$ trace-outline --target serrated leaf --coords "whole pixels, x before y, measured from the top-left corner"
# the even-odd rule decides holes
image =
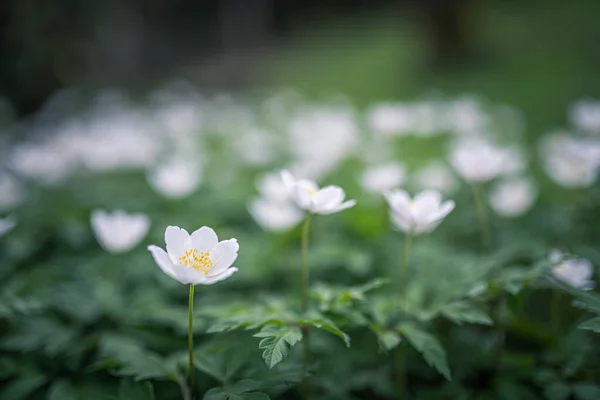
[[[447,360],[445,351],[439,342],[434,336],[412,324],[405,323],[407,324],[401,324],[398,328],[399,332],[407,339],[411,346],[421,353],[428,364],[442,374],[447,380],[451,380],[451,376]]]
[[[584,322],[578,326],[579,329],[595,331],[594,332],[600,333],[600,317],[595,317],[591,319]]]
[[[463,322],[487,325],[493,325],[492,319],[484,312],[468,302],[460,301],[458,302],[451,303],[443,307],[440,312],[450,320],[458,324],[462,324]]]
[[[343,340],[347,347],[350,347],[350,337],[344,332],[338,328],[336,324],[332,321],[326,318],[319,318],[312,320],[301,320],[297,322],[301,326],[310,326],[330,332],[339,337]]]
[[[273,367],[284,360],[288,354],[289,348],[295,345],[298,341],[302,340],[303,335],[299,327],[295,326],[269,326],[264,327],[257,333],[252,336],[256,337],[263,338],[259,343],[259,349],[264,350],[262,356],[269,368]]]

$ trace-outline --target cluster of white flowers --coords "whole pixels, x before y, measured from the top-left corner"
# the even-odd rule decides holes
[[[282,231],[296,226],[307,214],[331,214],[354,206],[355,200],[345,201],[345,191],[337,186],[318,187],[316,182],[325,181],[348,162],[360,165],[354,180],[365,192],[375,196],[384,195],[390,205],[392,221],[397,228],[413,235],[433,230],[455,208],[452,201],[442,201],[442,196],[451,194],[459,188],[458,176],[468,183],[480,186],[492,181],[487,197],[490,206],[500,217],[518,217],[530,211],[538,196],[538,185],[527,171],[528,155],[513,139],[523,131],[523,121],[518,111],[506,106],[491,105],[473,96],[448,99],[439,96],[411,102],[383,102],[370,106],[363,115],[343,96],[321,103],[308,102],[291,90],[276,92],[261,99],[221,94],[206,97],[184,82],[176,82],[151,94],[148,103],[134,104],[122,93],[112,90],[99,94],[85,107],[80,96],[66,93],[53,100],[27,127],[34,133],[31,140],[12,146],[0,167],[0,212],[15,212],[26,197],[28,181],[45,185],[60,185],[72,174],[138,170],[145,174],[148,186],[169,201],[192,196],[204,182],[213,179],[219,190],[231,184],[246,170],[262,174],[256,184],[258,196],[247,205],[251,215],[265,230]],[[566,188],[589,187],[596,181],[600,164],[600,101],[587,99],[574,103],[570,110],[571,131],[544,135],[539,145],[544,169],[553,181]],[[147,216],[116,211],[112,213],[97,211],[92,214],[92,225],[100,243],[106,250],[117,253],[131,249],[146,236],[150,223]],[[422,141],[440,153],[432,159],[414,161],[403,144]],[[15,226],[15,216],[2,219],[3,233]],[[264,173],[285,164],[289,171]],[[413,199],[405,189],[418,193]]]

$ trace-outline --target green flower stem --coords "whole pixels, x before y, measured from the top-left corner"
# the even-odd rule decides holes
[[[485,193],[484,188],[482,184],[476,184],[472,185],[477,214],[481,232],[481,242],[483,250],[488,251],[491,247],[491,229],[487,205],[486,206]]]
[[[309,276],[308,255],[308,242],[309,238],[310,224],[311,214],[308,214],[305,220],[302,228],[301,241],[301,255],[302,259],[301,276],[301,310],[303,313],[307,311],[308,305]]]
[[[395,376],[397,396],[398,399],[402,399],[406,398],[406,382],[405,359],[405,353],[404,344],[400,343],[394,351],[395,357]],[[404,248],[402,257],[401,274],[401,285],[404,297],[403,305],[405,313],[408,311],[408,298],[407,294],[408,290],[409,265],[410,261],[410,254],[413,238],[413,233],[409,231],[406,235],[404,243]]]
[[[306,218],[302,227],[301,240],[301,255],[302,259],[301,274],[301,312],[304,313],[308,310],[309,281],[308,246],[311,214],[309,213]],[[311,359],[311,353],[309,341],[309,327],[303,327],[303,334],[304,360],[303,360],[305,371],[309,364]],[[310,386],[308,378],[306,377],[302,380],[300,389],[303,400],[309,400]]]
[[[193,313],[194,291],[194,285],[190,285],[189,290],[189,324],[188,339],[189,361],[188,370],[190,386],[190,389],[193,393],[194,383],[194,376],[193,353]]]
[[[402,273],[401,279],[404,281],[402,285],[405,292],[407,288],[407,283],[409,271],[410,253],[411,247],[412,245],[413,233],[409,231],[406,233],[406,237],[404,243],[403,260],[401,273]]]

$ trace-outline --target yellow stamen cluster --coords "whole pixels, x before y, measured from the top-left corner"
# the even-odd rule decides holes
[[[312,196],[317,192],[311,188],[308,188],[306,189],[310,196]]]
[[[206,276],[213,267],[212,261],[208,252],[200,252],[196,249],[191,249],[186,251],[184,255],[178,258],[180,264],[187,267],[191,267],[199,271],[202,271]]]

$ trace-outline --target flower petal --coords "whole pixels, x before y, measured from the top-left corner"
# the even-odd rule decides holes
[[[234,267],[230,267],[221,273],[217,275],[214,276],[210,276],[203,280],[200,284],[207,285],[211,285],[228,278],[238,271],[238,268]]]
[[[287,190],[289,194],[293,193],[296,180],[289,170],[284,170],[282,171],[281,172],[281,178],[283,182],[283,183]]]
[[[166,251],[159,247],[154,245],[149,245],[148,249],[151,253],[155,261],[162,271],[173,279],[177,279],[172,261]]]
[[[318,213],[324,211],[332,210],[336,209],[343,202],[345,195],[344,190],[339,187],[335,186],[328,186],[315,193],[312,199],[312,211]]]
[[[194,248],[201,252],[209,252],[218,243],[218,239],[217,235],[213,229],[207,226],[203,226],[191,234],[191,238],[193,247]]]
[[[236,239],[229,239],[218,243],[210,252],[210,256],[213,266],[208,275],[210,277],[218,275],[233,264],[236,259],[238,254],[239,246]]]
[[[292,198],[297,206],[301,208],[306,210],[310,209],[312,202],[312,198],[311,194],[307,188],[298,184],[294,186],[294,189],[292,194]]]
[[[392,211],[400,215],[407,221],[411,220],[412,218],[410,210],[411,199],[409,194],[403,190],[394,190],[386,193],[384,195]]]
[[[173,262],[177,264],[177,258],[183,256],[186,250],[190,249],[190,237],[188,233],[185,229],[174,226],[168,226],[165,232],[165,237],[166,249]]]
[[[416,195],[413,200],[414,206],[412,212],[414,219],[417,223],[425,222],[431,220],[431,215],[437,215],[442,199],[441,193],[434,190],[424,190]]]
[[[173,269],[174,272],[178,281],[183,284],[190,284],[194,285],[202,283],[206,280],[206,275],[201,271],[199,271],[193,268],[184,266],[179,264],[174,264]]]
[[[352,199],[345,202],[333,209],[318,213],[322,215],[327,215],[339,212],[352,207],[356,204],[356,200]]]

